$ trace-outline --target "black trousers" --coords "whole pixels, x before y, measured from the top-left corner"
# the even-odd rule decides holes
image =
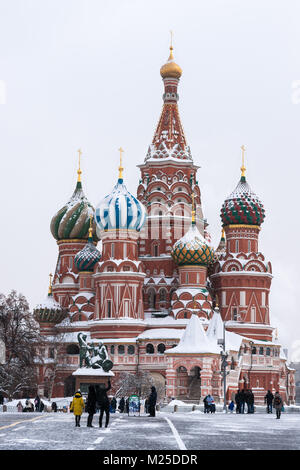
[[[87,421],[87,425],[88,427],[92,426],[92,424],[94,413],[89,413],[88,416]]]
[[[155,405],[149,405],[148,408],[150,416],[155,417]]]
[[[109,404],[102,404],[104,405],[100,405],[100,411],[99,422],[99,426],[102,427],[102,422],[104,413],[105,411],[106,416],[105,423],[105,427],[107,427],[109,423],[109,415],[110,417],[109,410]]]
[[[78,426],[79,428],[80,424],[81,415],[75,415],[75,422],[77,428]]]

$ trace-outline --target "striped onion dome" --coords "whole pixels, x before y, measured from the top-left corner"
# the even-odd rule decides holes
[[[180,266],[185,265],[202,265],[207,266],[214,261],[214,251],[207,240],[203,237],[197,228],[195,223],[193,223],[185,235],[174,244],[171,254],[176,264]]]
[[[236,188],[223,203],[220,214],[223,226],[234,224],[242,224],[259,226],[263,223],[265,216],[265,211],[261,201],[251,189],[246,180],[245,176],[242,176]]]
[[[77,185],[73,194],[69,201],[56,213],[52,219],[50,227],[52,235],[56,240],[75,239],[88,239],[90,220],[90,216],[94,214],[94,209],[87,199],[83,191],[81,181],[77,181]],[[93,231],[93,237],[95,241],[99,241],[96,235],[96,224],[94,224]]]
[[[123,182],[123,178],[119,178],[112,192],[101,201],[96,208],[95,217],[97,225],[100,230],[133,230],[140,231],[146,219],[146,209],[127,189]]]
[[[84,248],[77,253],[74,258],[75,265],[78,271],[93,271],[95,264],[101,259],[101,254],[99,250],[95,246],[93,242],[92,230],[91,228],[87,244],[84,247]]]

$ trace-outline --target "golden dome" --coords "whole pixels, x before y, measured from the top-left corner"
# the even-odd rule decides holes
[[[182,74],[182,70],[179,65],[174,62],[173,51],[173,47],[171,44],[170,49],[170,55],[168,59],[168,62],[161,67],[160,72],[162,78],[167,78],[167,77],[179,79],[180,78]]]

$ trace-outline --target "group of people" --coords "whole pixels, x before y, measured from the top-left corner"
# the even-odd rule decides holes
[[[89,385],[87,398],[85,404],[81,391],[77,390],[70,405],[70,411],[75,415],[75,427],[80,427],[81,416],[85,410],[88,414],[87,423],[87,427],[95,427],[92,425],[94,416],[99,409],[100,414],[99,417],[99,426],[101,429],[104,415],[105,413],[105,427],[107,428],[109,424],[110,412],[114,413],[117,408],[117,401],[115,397],[110,400],[107,393],[111,388],[111,384],[109,380],[107,386],[103,384],[94,385]],[[151,392],[145,403],[145,411],[148,412],[150,417],[155,417],[157,394],[156,389],[153,385],[151,388]],[[118,409],[120,413],[129,412],[129,400],[122,397],[119,402]]]
[[[98,409],[100,410],[99,423],[99,427],[102,427],[103,417],[105,412],[105,427],[108,427],[109,422],[110,410],[110,402],[107,393],[111,388],[111,384],[108,379],[108,383],[107,388],[104,384],[100,384],[95,386],[89,384],[87,400],[85,405],[80,389],[76,392],[70,406],[70,410],[75,416],[75,426],[80,427],[81,416],[84,410],[86,410],[88,414],[87,423],[87,427],[93,427],[92,423],[94,415]]]
[[[245,405],[247,405],[247,413],[249,414],[254,413],[254,395],[251,389],[246,390],[242,389],[243,390],[238,390],[238,391],[235,395],[236,413],[244,414],[245,412]]]

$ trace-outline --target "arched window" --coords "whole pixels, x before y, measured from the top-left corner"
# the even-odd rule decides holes
[[[161,289],[159,293],[160,297],[160,302],[165,302],[167,297],[167,291],[165,289]]]
[[[151,309],[155,309],[156,299],[156,293],[154,289],[152,287],[148,292],[148,300],[149,308]]]
[[[153,344],[149,343],[148,343],[146,347],[146,353],[149,354],[154,354],[154,348]]]
[[[113,345],[111,345],[110,350],[111,355],[114,355],[115,351],[115,346]]]
[[[252,355],[257,353],[256,348],[254,345],[252,348]]]
[[[118,354],[121,355],[125,353],[125,349],[124,345],[118,345]]]
[[[129,355],[133,355],[135,352],[135,347],[133,345],[129,345],[128,348],[128,353]]]
[[[271,354],[270,355],[271,351],[269,347],[267,347],[266,350],[266,356],[270,356]]]
[[[157,346],[157,350],[159,354],[163,354],[164,353],[166,348],[164,344],[162,343],[161,343]]]
[[[264,355],[264,349],[265,348],[261,347],[259,349],[259,355]]]
[[[75,344],[72,344],[68,345],[66,349],[67,353],[68,354],[72,355],[77,354],[79,354],[79,346]]]

